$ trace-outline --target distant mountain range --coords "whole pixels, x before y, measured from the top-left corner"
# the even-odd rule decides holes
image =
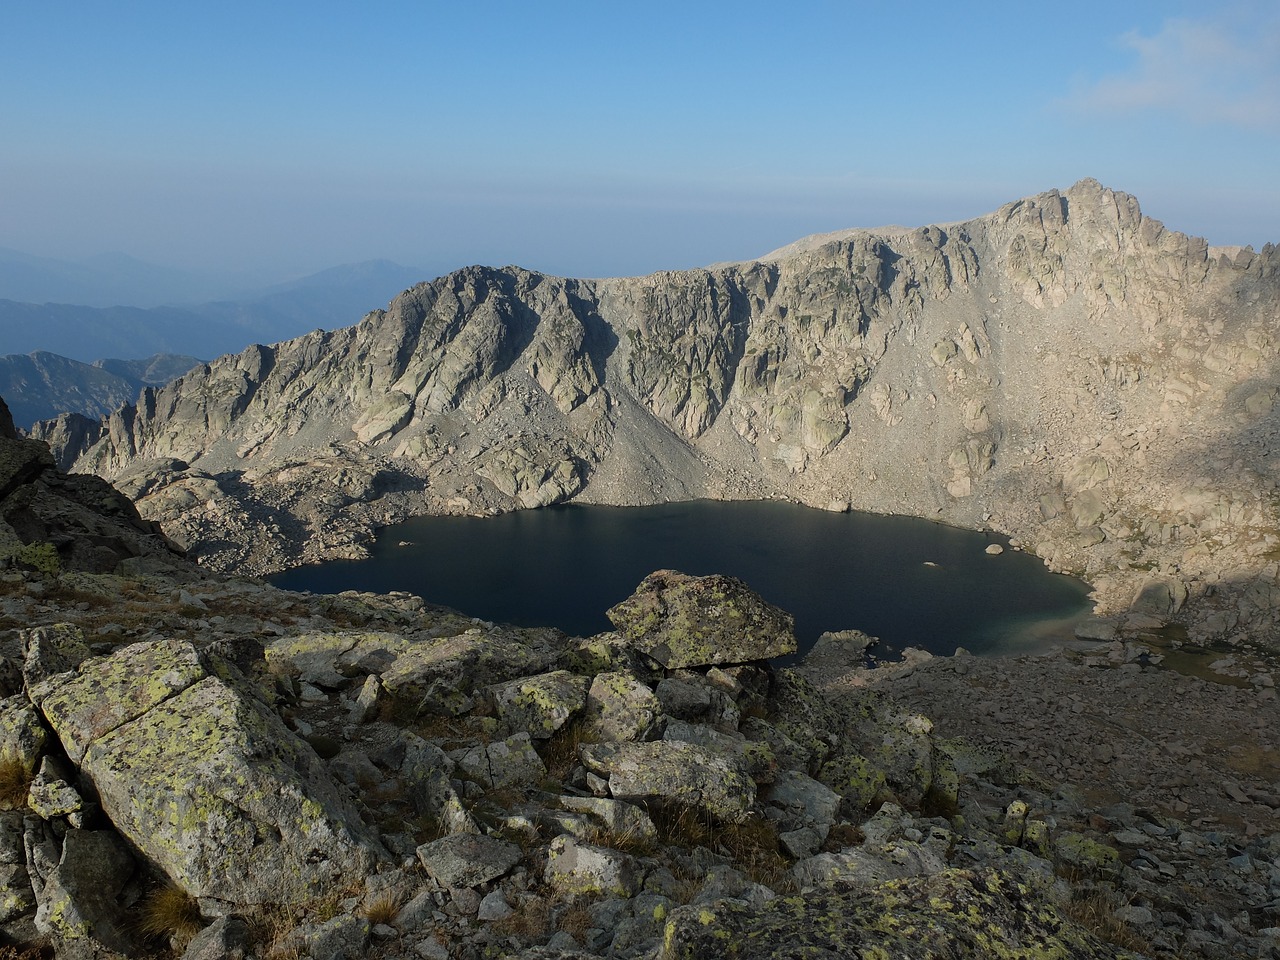
[[[101,306],[48,302],[29,302],[12,294],[24,287],[8,275],[15,263],[10,253],[0,251],[0,350],[9,355],[45,351],[88,363],[102,357],[140,358],[167,353],[211,358],[240,351],[252,343],[275,343],[310,331],[351,325],[372,309],[384,307],[397,293],[429,277],[422,269],[379,260],[335,267],[307,277],[258,290],[238,298],[184,306]]]
[[[33,303],[71,303],[99,307],[126,305],[148,307],[179,303],[195,303],[237,296],[255,283],[245,277],[175,269],[150,263],[119,253],[110,253],[79,261],[70,261],[38,256],[0,247],[0,298]]]
[[[339,266],[299,279],[253,290],[237,297],[181,306],[108,305],[115,293],[148,305],[160,292],[198,289],[187,275],[115,254],[79,264],[34,257],[0,249],[0,352],[0,394],[7,399],[17,425],[26,428],[38,420],[73,412],[97,419],[134,400],[145,385],[162,385],[207,359],[238,353],[253,343],[273,344],[319,329],[350,326],[372,310],[383,307],[401,291],[431,277],[426,271],[381,259]],[[84,297],[86,303],[26,302],[23,298],[54,290]]]
[[[144,360],[101,359],[90,365],[43,350],[26,355],[0,356],[0,396],[5,397],[16,425],[25,429],[39,420],[52,418],[62,413],[75,413],[94,418],[105,417],[124,404],[135,401],[143,387],[164,385],[203,362],[195,357],[160,353]]]

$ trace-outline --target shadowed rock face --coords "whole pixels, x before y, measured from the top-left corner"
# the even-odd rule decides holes
[[[964,224],[854,231],[808,239],[753,262],[642,277],[587,281],[476,267],[412,288],[353,327],[220,358],[110,416],[98,430],[54,422],[37,431],[58,445],[59,461],[111,478],[207,564],[261,572],[320,558],[360,555],[373,527],[414,514],[499,512],[566,500],[639,505],[680,498],[788,496],[815,506],[909,514],[1006,532],[1054,566],[1092,581],[1101,613],[1127,617],[1134,596],[1145,597],[1132,625],[1145,628],[1177,616],[1195,639],[1270,638],[1280,605],[1274,550],[1280,542],[1274,459],[1280,352],[1273,325],[1280,286],[1280,252],[1211,248],[1143,216],[1134,198],[1089,181],[1024,199]]]
[[[0,398],[0,559],[15,558],[26,566],[49,570],[74,570],[100,573],[113,571],[122,563],[139,569],[151,563],[163,568],[185,567],[190,577],[197,573],[181,560],[181,551],[164,537],[157,523],[142,519],[132,502],[98,477],[85,475],[68,476],[59,471],[46,443],[19,438],[4,401]]]

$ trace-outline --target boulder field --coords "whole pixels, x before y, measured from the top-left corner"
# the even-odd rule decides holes
[[[910,655],[900,665],[864,666],[869,639],[853,630],[827,635],[793,667],[772,660],[796,651],[790,618],[732,579],[656,571],[610,613],[615,630],[589,637],[487,623],[404,594],[311,596],[211,572],[187,561],[99,479],[62,479],[38,442],[0,436],[5,517],[26,517],[22,531],[52,539],[10,544],[0,564],[0,952],[9,957],[354,958],[616,958],[937,957],[1275,957],[1280,939],[1280,787],[1272,668],[1237,657],[1218,684],[1157,667],[1158,654],[1117,640],[1028,661]]]

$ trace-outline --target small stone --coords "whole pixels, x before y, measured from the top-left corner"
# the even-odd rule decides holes
[[[356,724],[367,723],[375,717],[378,711],[382,695],[381,683],[375,675],[369,675],[365,680],[352,704],[349,714],[349,721]]]
[[[421,941],[414,945],[413,951],[424,960],[449,960],[449,952],[446,946],[439,941],[432,937]]]
[[[481,902],[481,897],[477,891],[469,887],[450,889],[450,900],[445,912],[458,916],[464,916],[469,917],[477,915]]]
[[[635,859],[629,855],[607,848],[581,843],[568,836],[562,835],[555,838],[548,849],[548,860],[545,875],[546,882],[563,895],[572,896],[589,894],[622,897],[630,897],[640,890],[641,870]]]
[[[482,921],[491,921],[504,919],[512,914],[513,910],[504,897],[501,890],[495,889],[483,897],[478,907],[477,918]]]

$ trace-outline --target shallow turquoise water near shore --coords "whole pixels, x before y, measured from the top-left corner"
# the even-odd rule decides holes
[[[1010,550],[993,557],[984,548],[1003,539],[917,519],[857,513],[835,514],[785,502],[695,501],[638,508],[569,505],[490,517],[422,517],[382,530],[367,561],[337,561],[295,569],[271,578],[278,587],[326,593],[352,589],[380,592],[404,590],[486,620],[529,626],[554,626],[579,636],[611,629],[604,611],[630,594],[647,572],[666,567],[697,575],[720,573],[740,577],[766,598],[794,614],[802,651],[824,631],[857,628],[882,639],[874,652],[883,659],[910,645],[947,655],[960,645],[977,654],[1034,653],[1070,636],[1073,624],[1089,611],[1087,584],[1049,572],[1037,558]]]

